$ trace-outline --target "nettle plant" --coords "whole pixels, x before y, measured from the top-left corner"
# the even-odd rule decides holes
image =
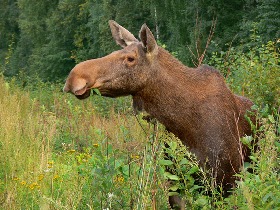
[[[162,136],[163,154],[159,160],[158,164],[165,168],[164,177],[168,182],[169,196],[175,196],[180,195],[185,202],[186,207],[194,208],[211,207],[211,201],[215,196],[220,194],[214,186],[213,180],[207,176],[206,168],[201,168],[198,163],[197,159],[194,154],[189,151],[187,147],[185,147],[179,139],[172,134],[165,132]],[[208,197],[210,193],[212,196]]]
[[[239,179],[237,187],[234,191],[232,196],[226,199],[229,208],[236,208],[244,209],[242,208],[255,209],[277,209],[280,204],[279,198],[280,194],[280,178],[279,174],[280,170],[279,166],[280,142],[279,134],[280,132],[280,115],[279,110],[272,108],[270,109],[267,105],[262,108],[254,107],[258,114],[256,118],[260,126],[252,126],[254,133],[258,133],[258,139],[257,148],[252,147],[251,143],[257,139],[250,136],[241,139],[243,143],[248,145],[251,149],[253,151],[251,157],[250,155],[251,162],[244,165],[244,169],[241,173],[236,175]],[[257,122],[250,122],[253,124]]]

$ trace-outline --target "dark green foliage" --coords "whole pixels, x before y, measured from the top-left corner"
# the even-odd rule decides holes
[[[0,3],[1,7],[0,8],[0,30],[1,28],[0,38],[1,42],[0,43],[0,49],[1,61],[4,51],[8,49],[8,45],[9,45],[12,38],[13,34],[18,36],[19,34],[19,30],[17,22],[18,18],[18,8],[15,0],[1,0]]]
[[[251,163],[246,163],[243,171],[236,175],[241,179],[237,182],[238,186],[233,193],[234,194],[225,200],[228,202],[228,208],[248,209],[279,209],[280,203],[279,199],[280,193],[280,182],[279,169],[280,171],[279,154],[280,149],[279,140],[279,136],[276,135],[277,126],[279,130],[279,111],[274,110],[272,115],[267,107],[261,108],[255,107],[258,113],[257,119],[261,121],[262,125],[259,129],[262,133],[258,140],[258,150],[251,155]]]
[[[279,38],[280,30],[279,1],[275,0],[253,1],[223,1],[219,0],[209,1],[184,1],[180,0],[162,1],[150,1],[144,0],[133,2],[118,0],[102,1],[92,0],[77,0],[73,1],[65,0],[45,1],[23,0],[13,1],[1,0],[0,23],[1,37],[0,50],[0,58],[2,65],[1,71],[7,76],[12,76],[23,71],[30,75],[38,75],[44,80],[52,81],[64,78],[76,63],[84,60],[103,56],[118,48],[112,40],[107,20],[113,19],[137,35],[142,24],[147,23],[152,30],[157,39],[166,44],[171,52],[177,52],[177,57],[187,65],[194,65],[193,61],[200,57],[207,45],[207,41],[211,28],[214,24],[214,34],[212,38],[212,45],[208,40],[208,54],[214,51],[226,50],[225,44],[237,46],[242,42],[251,47],[252,42],[249,38],[250,30],[255,27],[258,31],[262,42],[273,41]],[[215,25],[212,20],[216,20]]]
[[[263,106],[267,104],[271,107],[279,107],[280,105],[279,95],[280,91],[280,82],[279,43],[271,41],[265,44],[260,44],[259,36],[254,33],[251,36],[252,41],[251,42],[253,46],[248,49],[248,46],[240,47],[238,48],[240,49],[230,48],[227,52],[213,53],[211,59],[207,61],[222,72],[226,78],[232,90],[237,94],[247,96],[255,103]]]
[[[169,133],[168,135],[163,136],[163,140],[165,144],[164,151],[165,157],[159,160],[159,164],[165,167],[166,171],[164,173],[165,178],[170,181],[169,192],[169,196],[179,195],[185,199],[186,203],[186,209],[192,209],[211,208],[211,204],[210,197],[206,197],[208,193],[215,194],[213,187],[211,190],[211,180],[207,177],[207,173],[203,169],[199,167],[196,157],[191,153],[182,145],[181,141]]]
[[[261,0],[263,1],[258,1],[257,0],[258,4],[256,9],[258,13],[258,21],[254,21],[257,22],[259,32],[264,42],[273,41],[278,38],[280,37],[280,12],[279,14],[280,6],[280,1],[276,0]]]
[[[80,25],[80,21],[78,20],[79,6],[82,1],[79,0],[75,1],[71,1],[65,0],[59,2],[46,21],[46,31],[48,32],[48,36],[44,45],[34,51],[30,57],[29,61],[30,61],[29,65],[32,72],[36,72],[36,68],[41,77],[45,80],[56,80],[66,75],[73,66],[74,66],[75,62],[73,58],[71,58],[71,51],[74,47],[74,36],[77,25]]]

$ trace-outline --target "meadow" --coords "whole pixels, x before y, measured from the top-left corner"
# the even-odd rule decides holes
[[[257,127],[258,122],[251,122],[254,131],[262,133],[257,144],[258,149],[251,156],[251,163],[246,163],[238,176],[237,186],[229,197],[223,198],[218,190],[214,189],[202,169],[198,167],[195,157],[184,148],[178,139],[165,131],[164,127],[155,121],[149,123],[143,119],[144,114],[134,115],[130,97],[111,99],[96,95],[87,100],[81,101],[69,94],[62,93],[63,84],[43,82],[35,76],[31,78],[21,74],[13,78],[0,77],[0,209],[147,209],[168,209],[168,195],[180,191],[186,202],[186,209],[280,209],[280,148],[279,135],[280,131],[279,120],[279,51],[275,50],[275,43],[269,43],[265,46],[259,46],[245,54],[237,50],[229,56],[224,53],[214,54],[209,62],[220,69],[230,86],[236,93],[248,95],[256,104],[255,108],[258,112],[257,119],[261,126]],[[253,135],[241,139],[248,144],[256,139]],[[164,166],[169,166],[173,173],[165,172]],[[165,159],[164,153],[168,153],[172,160]],[[199,185],[193,177],[199,177]],[[164,143],[168,144],[170,148],[164,148]],[[167,183],[168,178],[173,183]],[[211,191],[211,195],[204,193]],[[229,72],[228,69],[237,69]]]

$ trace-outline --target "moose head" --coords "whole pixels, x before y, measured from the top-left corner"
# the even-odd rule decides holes
[[[91,89],[97,88],[103,96],[115,97],[128,95],[132,95],[145,87],[149,80],[149,79],[153,77],[153,73],[150,68],[156,60],[154,58],[158,52],[158,46],[152,33],[145,23],[140,30],[140,36],[141,42],[139,41],[127,30],[114,21],[112,19],[109,23],[113,36],[117,44],[121,46],[123,49],[112,53],[102,58],[88,60],[80,63],[73,68],[68,77],[63,91],[73,93],[78,99],[84,99],[90,96]]]

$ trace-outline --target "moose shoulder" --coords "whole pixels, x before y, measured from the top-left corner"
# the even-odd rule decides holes
[[[185,66],[164,49],[158,46],[154,37],[149,28],[144,24],[140,31],[140,42],[127,30],[114,21],[109,21],[110,26],[114,39],[123,49],[112,53],[104,57],[85,61],[76,65],[69,75],[63,91],[72,93],[81,99],[89,97],[92,88],[98,88],[102,96],[114,97],[132,95],[136,107],[144,110],[157,119],[181,140],[198,158],[201,164],[207,162],[214,178],[227,189],[234,185],[234,174],[238,172],[244,160],[249,157],[245,147],[240,142],[240,137],[251,134],[250,126],[244,116],[253,104],[249,99],[233,94],[226,85],[223,78],[218,71],[206,65],[195,68],[190,68]]]

